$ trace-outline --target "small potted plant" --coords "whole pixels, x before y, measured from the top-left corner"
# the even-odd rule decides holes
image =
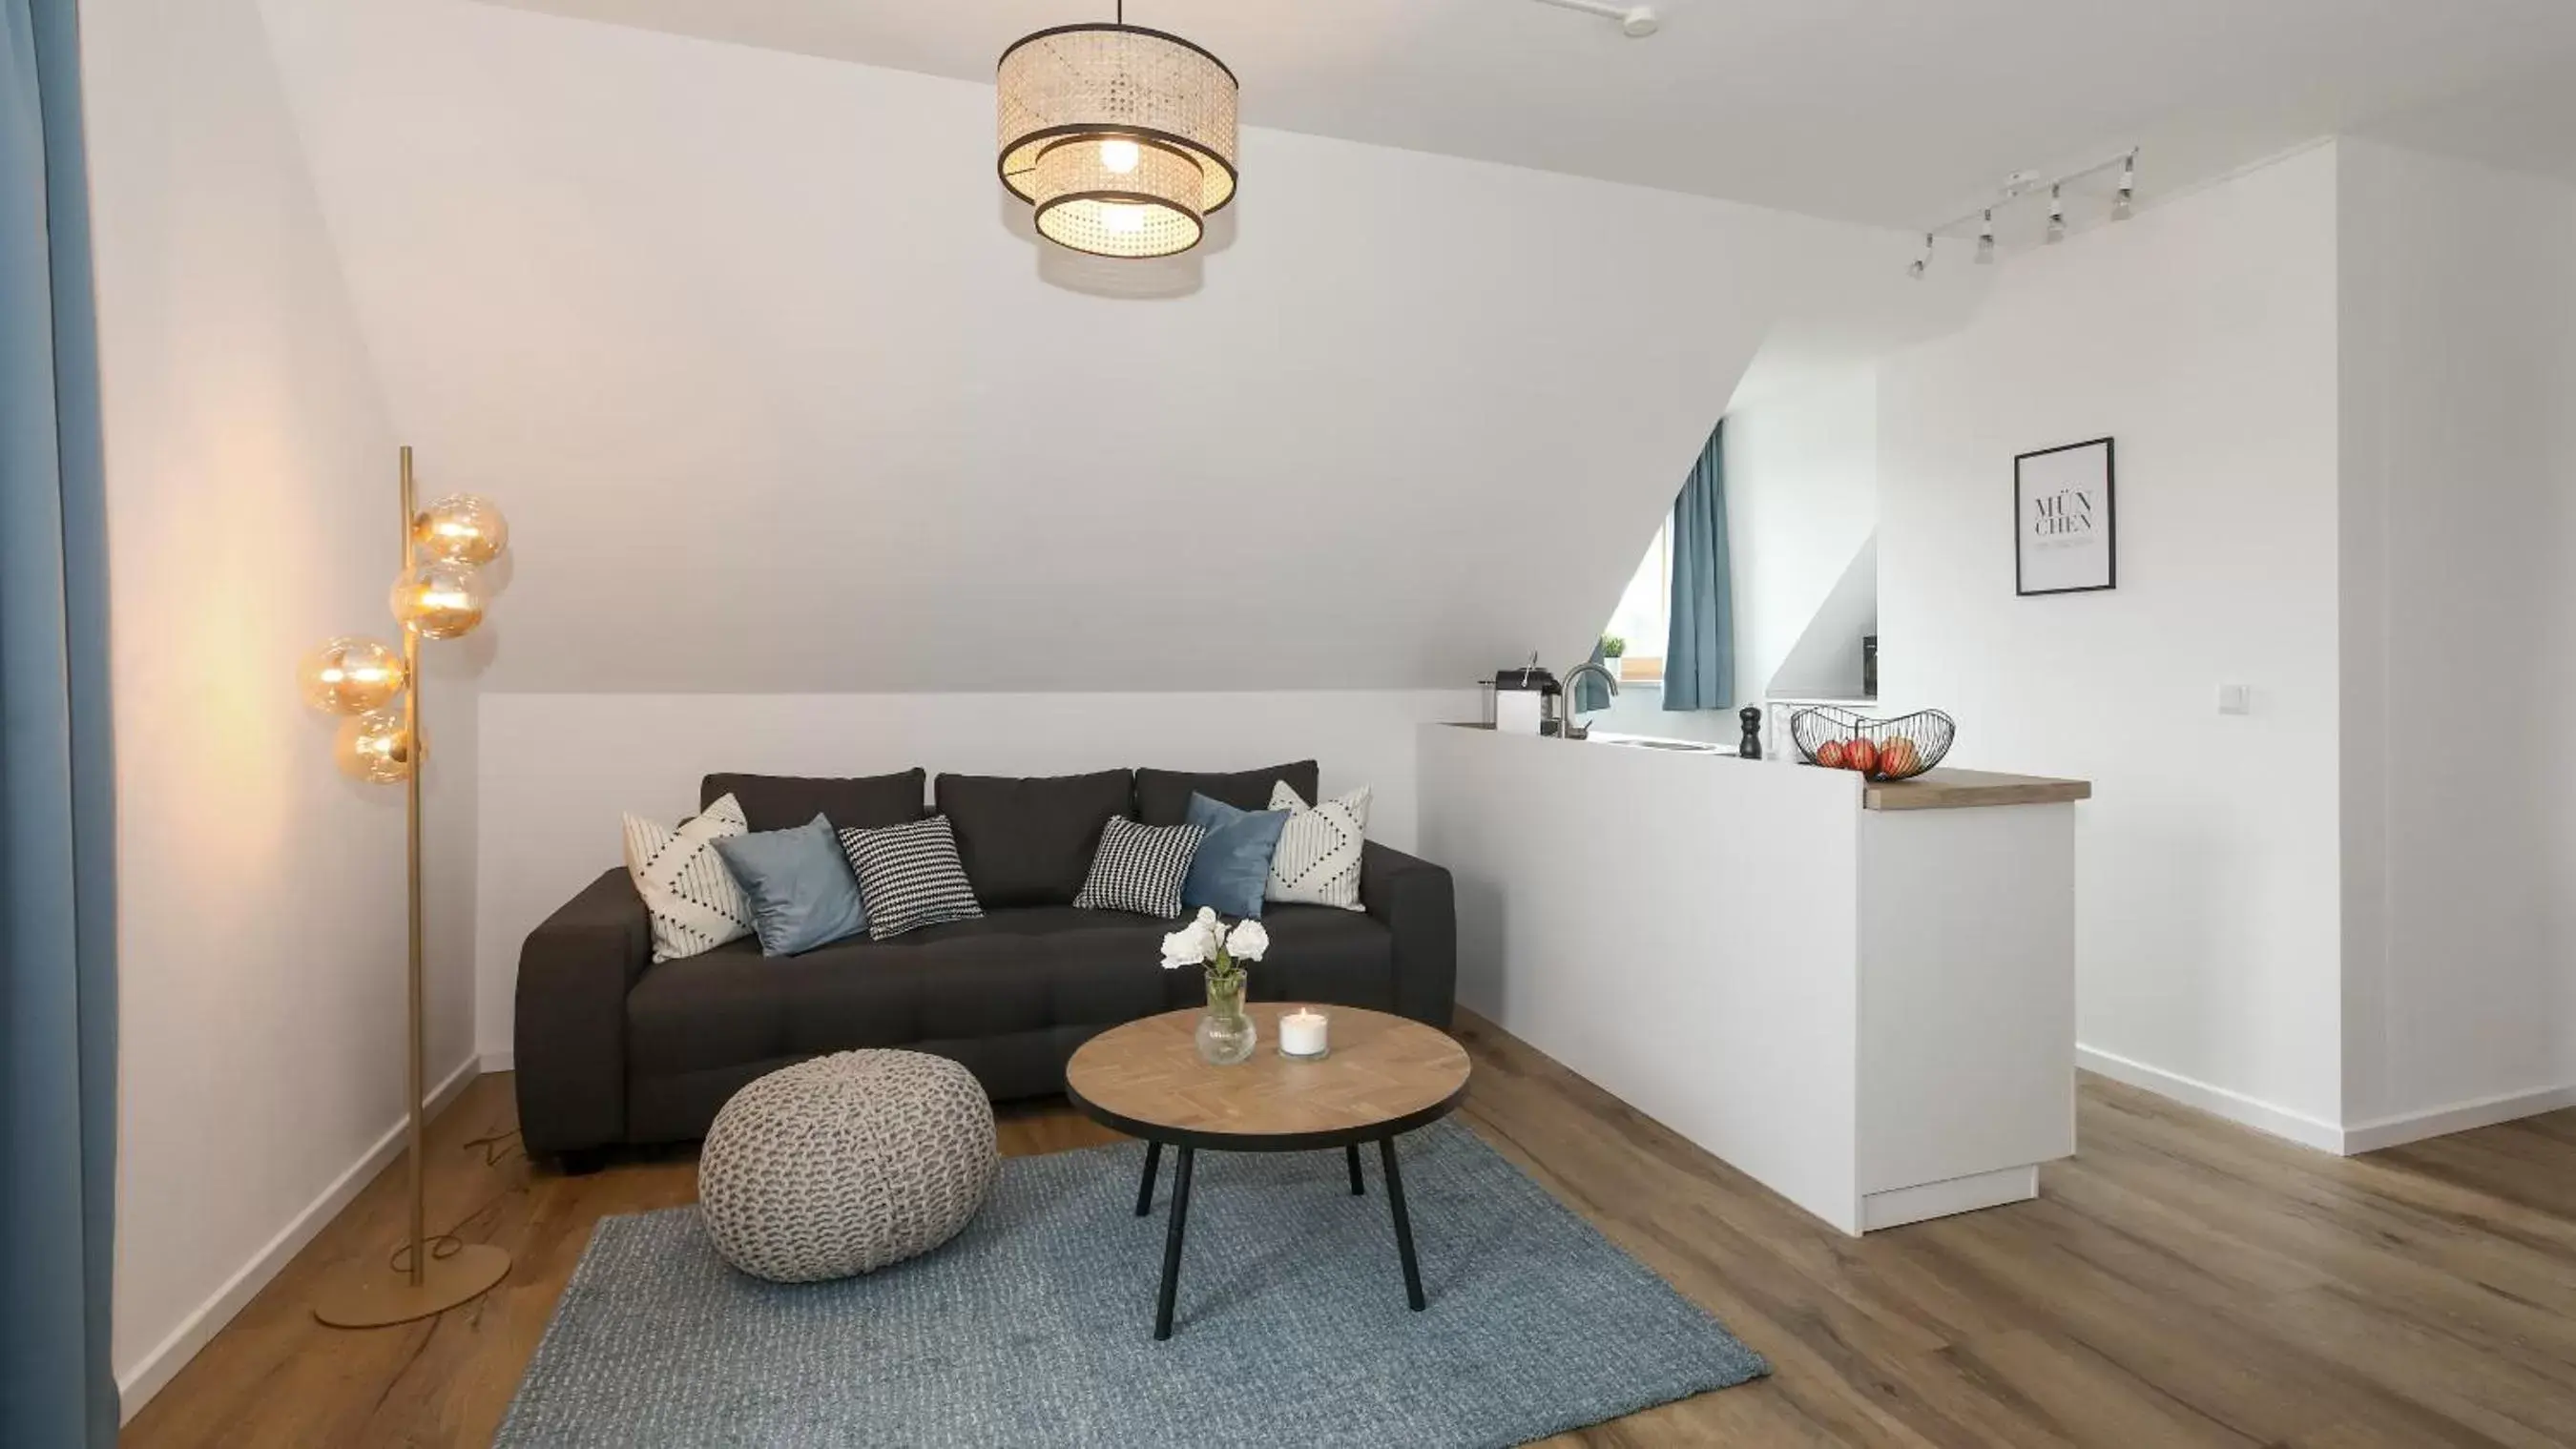
[[[1613,679],[1623,679],[1623,658],[1627,648],[1627,642],[1624,637],[1613,634],[1605,634],[1600,641],[1601,650],[1607,670]]]
[[[1255,1025],[1243,1010],[1247,964],[1262,959],[1268,945],[1266,930],[1257,919],[1243,919],[1229,927],[1212,909],[1204,908],[1180,930],[1163,937],[1162,964],[1167,970],[1196,965],[1204,968],[1207,1009],[1196,1029],[1196,1044],[1201,1057],[1213,1065],[1234,1065],[1250,1058],[1258,1041]]]

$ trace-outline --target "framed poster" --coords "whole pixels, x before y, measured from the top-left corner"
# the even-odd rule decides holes
[[[2015,458],[2016,593],[2023,596],[2113,589],[2116,585],[2116,523],[2114,497],[2114,441],[2107,437],[2019,455]]]

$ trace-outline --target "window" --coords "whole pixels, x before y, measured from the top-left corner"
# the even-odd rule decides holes
[[[1671,521],[1669,513],[1656,533],[1604,631],[1625,639],[1628,648],[1619,671],[1625,682],[1660,681],[1669,634],[1668,620],[1671,558]]]

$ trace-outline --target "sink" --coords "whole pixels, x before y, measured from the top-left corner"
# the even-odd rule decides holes
[[[1630,737],[1592,736],[1588,742],[1637,748],[1684,752],[1720,752],[1723,747],[1711,743],[1652,738]]]

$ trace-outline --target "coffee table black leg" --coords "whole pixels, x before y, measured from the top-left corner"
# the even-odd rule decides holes
[[[1346,1144],[1346,1150],[1351,1195],[1364,1195],[1364,1188],[1359,1151],[1356,1143]]]
[[[1178,1147],[1173,1194],[1169,1213],[1163,1269],[1158,1296],[1154,1337],[1158,1342],[1170,1337],[1192,1179],[1193,1148],[1185,1144]],[[1407,1263],[1411,1262],[1408,1238]]]
[[[1382,1165],[1405,1282],[1409,1306],[1414,1311],[1422,1311],[1426,1307],[1400,1174],[1394,1137],[1380,1138]],[[1177,1228],[1175,1228],[1173,1253],[1177,1253]],[[1182,1173],[1186,1182],[1186,1148]]]
[[[1135,1208],[1135,1215],[1142,1217],[1150,1214],[1162,1147],[1161,1141],[1151,1141],[1148,1145]]]

